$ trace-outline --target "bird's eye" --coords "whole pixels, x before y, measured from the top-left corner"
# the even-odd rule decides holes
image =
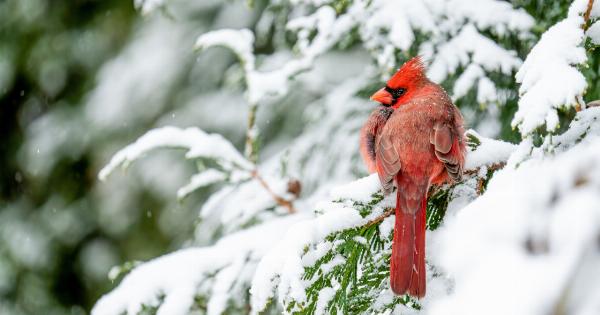
[[[399,89],[395,89],[393,94],[392,94],[394,98],[398,98],[402,96],[405,92],[406,90],[403,88],[397,88]]]
[[[394,89],[386,85],[385,90],[391,94],[394,101],[393,103],[404,94],[405,94],[406,90],[407,89],[402,88],[398,88]]]

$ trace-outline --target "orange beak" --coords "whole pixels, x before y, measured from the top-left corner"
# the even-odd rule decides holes
[[[391,94],[383,88],[373,94],[370,98],[372,100],[380,103],[384,105],[391,105],[393,98]]]

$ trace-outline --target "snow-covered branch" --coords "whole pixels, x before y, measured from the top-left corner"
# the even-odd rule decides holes
[[[235,148],[231,143],[219,134],[208,134],[197,128],[193,128],[181,129],[173,127],[164,127],[149,131],[134,143],[117,152],[108,164],[99,172],[99,178],[103,180],[119,166],[126,166],[150,151],[159,148],[178,148],[187,150],[186,154],[186,158],[190,159],[203,158],[214,159],[228,172],[242,171],[243,172],[249,172],[254,169],[253,164],[244,158]]]
[[[526,136],[530,134],[537,128],[545,125],[547,131],[554,131],[559,125],[558,109],[580,108],[583,104],[582,97],[587,86],[586,79],[576,67],[588,60],[583,46],[584,40],[584,31],[582,26],[586,24],[583,15],[587,7],[587,0],[577,0],[571,5],[567,18],[554,25],[542,35],[541,39],[532,49],[516,76],[517,82],[521,83],[519,105],[519,109],[515,114],[512,125],[519,128],[522,135]]]
[[[144,308],[151,308],[159,315],[186,315],[193,309],[201,309],[210,315],[222,314],[229,309],[247,309],[246,301],[238,299],[247,289],[248,283],[258,261],[268,249],[272,248],[292,224],[302,219],[304,215],[293,215],[271,221],[262,225],[232,234],[223,238],[213,246],[186,249],[154,259],[135,268],[122,280],[118,287],[98,301],[91,315],[139,314]]]

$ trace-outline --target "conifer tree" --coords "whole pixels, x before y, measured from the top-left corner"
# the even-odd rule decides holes
[[[226,77],[243,88],[247,116],[242,149],[222,135],[195,128],[158,127],[116,153],[99,175],[110,186],[109,174],[158,148],[182,148],[186,159],[194,161],[198,170],[176,194],[180,199],[208,186],[215,189],[201,206],[194,245],[138,265],[127,264],[111,273],[116,279],[124,276],[117,287],[98,301],[92,314],[284,313],[315,314],[500,314],[593,313],[598,307],[599,282],[589,280],[599,259],[597,242],[600,236],[600,168],[599,109],[594,100],[600,92],[597,80],[599,57],[597,53],[599,4],[585,0],[555,2],[547,6],[538,1],[487,1],[439,0],[415,1],[355,0],[351,1],[284,0],[250,2],[258,16],[254,29],[219,29],[198,35],[195,52],[202,56],[221,46],[234,53],[239,63],[227,70]],[[428,77],[444,86],[465,116],[471,130],[466,133],[469,148],[463,181],[431,190],[427,211],[427,296],[421,300],[393,295],[388,285],[394,199],[382,196],[377,176],[366,174],[358,155],[358,131],[373,105],[366,98],[399,64],[418,53],[428,64]],[[266,136],[264,115],[274,118],[297,114],[303,125],[295,135],[280,142]],[[170,2],[136,1],[144,15],[171,13]],[[362,67],[351,66],[363,59]]]

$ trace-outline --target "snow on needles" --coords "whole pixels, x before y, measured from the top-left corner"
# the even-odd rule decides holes
[[[302,219],[303,215],[298,214],[272,220],[264,224],[226,236],[212,246],[186,249],[160,257],[137,267],[123,279],[117,288],[100,299],[92,310],[92,315],[139,314],[144,305],[158,306],[157,315],[187,315],[193,306],[195,297],[199,294],[207,297],[207,314],[212,315],[223,314],[231,297],[240,294],[239,290],[246,290],[252,270],[248,271],[243,268],[254,268],[256,261],[282,237],[292,224]],[[243,301],[236,301],[243,306]]]
[[[167,147],[187,149],[186,158],[197,158],[201,157],[214,159],[221,163],[228,170],[233,171],[236,167],[247,171],[253,169],[252,163],[247,160],[235,149],[231,143],[219,134],[208,134],[197,128],[193,128],[182,129],[174,127],[163,127],[149,131],[134,143],[129,145],[115,154],[109,163],[99,172],[99,178],[103,180],[119,166],[122,165],[126,166],[133,161],[139,158],[149,151],[154,149]]]
[[[584,22],[581,10],[586,8],[580,4],[588,1],[578,0],[573,3],[569,11],[568,17],[554,25],[543,34],[539,42],[534,46],[516,75],[517,82],[521,83],[520,92],[521,96],[518,103],[519,107],[512,122],[513,127],[518,127],[522,135],[528,135],[537,128],[545,124],[548,131],[554,131],[558,126],[559,122],[557,109],[563,107],[573,107],[582,103],[581,97],[587,86],[585,78],[576,67],[585,62],[587,58],[583,45],[584,33],[581,26]]]
[[[305,38],[300,37],[300,56],[289,61],[277,70],[269,71],[257,71],[253,53],[254,35],[248,30],[235,30],[227,29],[214,31],[201,35],[197,40],[195,47],[199,49],[205,49],[212,46],[224,46],[233,50],[239,57],[243,65],[247,86],[247,100],[253,106],[267,96],[279,96],[287,94],[289,81],[298,74],[311,68],[316,58],[330,49],[346,34],[356,25],[356,17],[363,14],[364,5],[360,0],[355,4],[351,5],[347,13],[337,17],[334,9],[329,6],[323,6],[312,15],[308,17],[301,17],[288,23],[287,27],[302,32],[298,29],[317,29],[316,35],[310,42]]]
[[[512,70],[517,69],[521,64],[521,60],[516,56],[516,52],[504,49],[496,43],[485,36],[478,32],[474,25],[468,24],[461,28],[461,32],[449,41],[441,45],[428,71],[428,76],[433,80],[437,82],[444,80],[460,66],[467,66],[470,62],[487,71],[497,71],[506,74],[510,74]],[[465,94],[465,88],[461,88],[459,94],[461,96]],[[483,70],[477,74],[477,78],[483,77]],[[464,75],[472,76],[473,74],[465,71]]]
[[[178,189],[177,194],[177,198],[181,199],[185,197],[191,193],[199,188],[215,183],[223,181],[226,179],[226,174],[217,170],[213,169],[209,169],[200,173],[193,175],[188,184]]]
[[[586,36],[587,36],[591,39],[594,44],[599,45],[600,45],[600,23],[598,22],[596,22],[592,24],[586,32]]]
[[[336,202],[332,201],[322,202],[315,207],[324,213],[314,218],[298,223],[290,228],[278,244],[268,252],[258,265],[250,288],[252,311],[254,315],[261,312],[275,295],[275,289],[280,303],[283,303],[284,299],[293,299],[299,301],[305,300],[305,282],[302,278],[304,271],[304,266],[302,258],[306,246],[315,245],[322,242],[330,233],[362,225],[382,213],[385,206],[391,206],[394,198],[386,198],[381,204],[374,208],[374,212],[363,218],[353,205],[351,200],[345,199],[345,202]],[[362,196],[371,195],[379,190],[378,178],[375,174],[355,181],[338,189],[333,194],[333,200],[342,197],[339,192],[348,190],[358,193]]]
[[[306,266],[310,266],[323,255],[331,250],[332,244],[324,239],[336,232],[363,225],[382,213],[384,209],[394,206],[395,196],[391,195],[374,205],[372,212],[365,217],[360,216],[356,203],[367,203],[374,199],[372,195],[380,191],[379,177],[375,174],[368,176],[335,188],[330,192],[331,200],[318,203],[315,207],[318,214],[315,218],[298,223],[290,228],[282,239],[259,263],[252,281],[251,294],[251,301],[253,313],[260,313],[274,297],[278,298],[279,303],[285,306],[290,301],[295,301],[295,306],[307,302],[306,289],[310,282],[304,278]],[[516,146],[512,144],[482,137],[473,131],[469,132],[481,142],[476,149],[469,152],[468,167],[473,169],[505,161],[514,150]],[[325,289],[318,294],[317,307],[324,308],[330,300],[332,292],[340,289],[335,287]],[[432,301],[431,296],[444,295],[440,279],[434,280],[430,279],[433,291],[440,291],[427,298],[428,303]],[[326,273],[332,264],[345,263],[344,259],[335,259],[322,267]],[[312,247],[315,251],[305,250]],[[458,186],[470,185],[466,183]],[[390,232],[392,228],[384,230]],[[462,193],[457,190],[456,194]]]
[[[254,35],[250,30],[246,29],[237,30],[233,29],[221,29],[206,33],[198,37],[194,46],[195,48],[200,50],[215,46],[222,46],[231,49],[239,57],[246,72],[253,71],[255,66],[255,58],[253,53]]]
[[[598,314],[600,287],[597,276],[588,277],[597,273],[600,257],[597,253],[597,243],[600,236],[600,139],[596,136],[594,141],[583,143],[556,157],[540,161],[535,159],[524,162],[517,169],[507,168],[497,173],[490,182],[486,193],[465,208],[454,218],[447,218],[442,238],[441,267],[457,280],[454,293],[432,305],[431,315],[473,314],[525,314],[529,315],[554,313],[575,314]],[[511,301],[506,303],[508,293]]]
[[[525,33],[534,26],[534,20],[523,8],[515,9],[511,3],[503,1],[488,1],[452,0],[444,1],[446,8],[439,11],[446,11],[450,8],[455,21],[459,23],[467,19],[471,19],[478,29],[490,29],[498,35],[506,34],[510,30],[519,30]],[[438,0],[433,0],[433,2],[441,2]],[[443,7],[439,4],[438,8]]]
[[[473,170],[479,167],[493,165],[491,164],[505,162],[516,149],[517,145],[507,142],[483,137],[475,131],[471,129],[466,132],[469,135],[475,136],[480,142],[475,150],[469,151],[466,157],[465,166],[465,170]]]

